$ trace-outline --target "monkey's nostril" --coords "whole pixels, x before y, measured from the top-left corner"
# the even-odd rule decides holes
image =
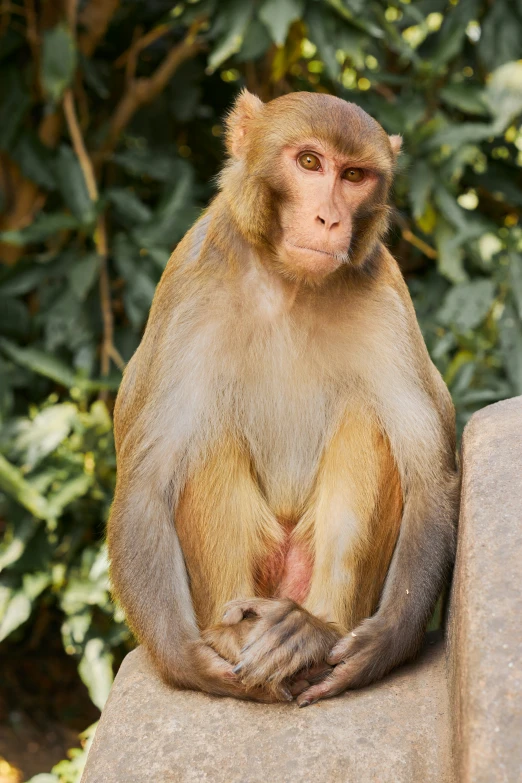
[[[325,225],[326,221],[322,218],[319,215],[317,218],[322,225]]]

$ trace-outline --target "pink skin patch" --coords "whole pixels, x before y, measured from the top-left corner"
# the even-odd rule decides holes
[[[291,531],[289,530],[281,547],[266,558],[259,569],[257,583],[259,593],[264,596],[278,598],[288,598],[300,603],[304,601],[308,593],[311,580],[313,564],[312,558],[307,548],[303,544],[291,542]]]

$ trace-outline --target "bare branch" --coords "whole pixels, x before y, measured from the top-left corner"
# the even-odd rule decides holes
[[[111,121],[106,139],[98,154],[101,159],[107,157],[114,149],[123,131],[140,107],[154,100],[163,90],[182,63],[202,50],[203,46],[202,42],[196,39],[197,32],[204,22],[200,20],[193,24],[184,40],[172,49],[150,78],[130,79],[124,94],[117,106]]]

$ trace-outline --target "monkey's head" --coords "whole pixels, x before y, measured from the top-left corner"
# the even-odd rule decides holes
[[[389,208],[387,202],[395,161],[402,143],[399,136],[388,136],[382,127],[358,106],[330,95],[302,92],[286,95],[265,104],[245,89],[239,96],[227,120],[227,147],[230,159],[221,176],[221,185],[240,233],[255,246],[266,249],[284,274],[313,282],[323,279],[344,263],[359,267],[369,258],[387,229]]]

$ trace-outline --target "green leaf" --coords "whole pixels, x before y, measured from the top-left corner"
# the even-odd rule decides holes
[[[22,338],[28,334],[30,325],[30,317],[28,309],[25,303],[16,299],[2,296],[0,289],[0,333],[11,336]]]
[[[9,341],[4,338],[0,338],[0,347],[6,355],[18,364],[30,370],[53,380],[61,385],[69,388],[78,385],[78,380],[74,374],[67,365],[55,357],[45,353],[37,348],[22,348]]]
[[[56,189],[56,181],[53,170],[55,164],[54,153],[40,141],[38,137],[34,132],[26,131],[20,137],[16,143],[11,154],[13,159],[17,162],[26,177],[47,190],[51,191]]]
[[[463,252],[460,243],[459,235],[445,219],[439,217],[434,233],[435,240],[438,255],[437,262],[438,269],[443,276],[454,283],[461,283],[468,279],[463,263]]]
[[[337,79],[340,73],[341,67],[336,56],[337,48],[336,39],[340,21],[330,12],[312,5],[307,10],[305,18],[310,39],[317,47],[331,78]]]
[[[510,253],[510,276],[512,287],[513,295],[516,305],[519,319],[522,323],[522,255],[513,253]]]
[[[70,388],[75,387],[85,391],[97,391],[103,389],[114,390],[118,388],[119,382],[117,378],[99,379],[87,379],[75,375],[65,363],[55,357],[36,348],[22,348],[4,338],[0,338],[0,349],[14,362],[38,374],[48,378],[63,386]]]
[[[409,199],[415,219],[420,219],[424,215],[429,197],[433,187],[435,179],[433,171],[425,161],[421,160],[415,164],[410,176],[410,182]]]
[[[78,220],[71,215],[63,213],[55,213],[53,214],[41,214],[34,220],[32,224],[23,229],[0,232],[0,241],[17,246],[22,246],[33,243],[41,242],[53,236],[60,231],[78,229]]]
[[[450,7],[445,15],[445,19],[436,40],[437,44],[437,48],[431,64],[435,71],[439,70],[452,59],[460,53],[465,37],[467,25],[470,21],[478,18],[479,7],[478,0],[466,0],[453,7]]]
[[[0,641],[2,641],[21,625],[27,621],[31,614],[32,606],[30,599],[21,590],[14,593],[9,601],[5,610],[0,619]]]
[[[103,709],[111,688],[113,680],[113,656],[106,648],[104,641],[99,638],[93,638],[86,643],[84,653],[78,667],[79,674],[87,687],[92,701],[101,710]]]
[[[165,153],[147,148],[140,147],[126,150],[112,156],[112,160],[119,165],[129,173],[137,177],[148,177],[155,180],[166,182],[174,182],[184,168],[185,162],[175,156],[175,153]]]
[[[0,149],[9,150],[12,144],[16,139],[16,134],[31,102],[30,96],[26,88],[19,70],[14,67],[7,67],[0,74]]]
[[[289,28],[293,22],[301,18],[304,10],[304,4],[303,0],[264,0],[264,1],[258,13],[259,17],[269,31],[273,40],[278,46],[282,46],[286,40]]]
[[[146,223],[151,220],[153,214],[151,209],[142,202],[132,190],[121,188],[112,188],[107,191],[107,195],[110,201],[114,204],[117,214],[130,226]]]
[[[40,521],[34,517],[24,516],[21,522],[14,527],[11,537],[4,543],[0,549],[0,572],[4,569],[13,564],[21,557],[25,550],[26,546],[38,528]]]
[[[164,246],[170,249],[183,235],[197,215],[192,202],[193,180],[193,170],[189,167],[185,167],[181,172],[177,182],[168,188],[161,202],[152,219],[145,225],[134,230],[133,234],[139,246]]]
[[[522,394],[522,323],[518,318],[514,307],[509,302],[506,306],[499,324],[500,330],[500,341],[505,364],[505,369],[513,388],[513,395],[518,395]]]
[[[92,475],[84,473],[66,481],[59,490],[59,491],[49,496],[48,500],[50,512],[57,519],[63,512],[66,507],[78,499],[86,495],[92,485],[94,480]]]
[[[80,301],[84,300],[94,284],[97,278],[100,266],[100,257],[95,253],[90,253],[75,261],[68,272],[68,276],[71,288],[75,295]]]
[[[481,22],[481,36],[477,46],[479,57],[489,71],[507,62],[520,59],[522,34],[522,9],[512,0],[497,0],[489,5],[489,9]]]
[[[14,631],[29,619],[32,609],[33,602],[50,583],[50,575],[43,573],[25,574],[23,578],[23,585],[21,589],[13,592],[4,611],[0,620],[0,641],[2,641]]]
[[[477,115],[487,115],[488,113],[484,90],[480,87],[475,85],[460,84],[450,84],[440,90],[439,95],[445,103],[466,113]]]
[[[9,462],[0,453],[0,489],[29,511],[32,514],[39,519],[45,520],[53,517],[46,498],[36,491],[24,477],[20,470]]]
[[[241,49],[245,34],[253,13],[254,8],[252,4],[243,0],[227,0],[221,3],[213,32],[218,38],[216,45],[208,58],[208,72],[212,73],[230,57]]]
[[[442,306],[437,315],[438,321],[444,325],[455,328],[459,333],[465,333],[478,327],[486,317],[494,301],[496,288],[493,281],[486,279],[480,279],[457,285],[450,289],[445,298]]]
[[[58,102],[66,88],[70,85],[76,68],[77,56],[74,40],[69,29],[65,24],[62,23],[43,33],[41,67],[41,81],[45,92],[52,101]]]
[[[272,44],[272,40],[264,24],[258,19],[253,19],[246,31],[240,52],[235,57],[236,61],[241,62],[246,62],[255,60],[265,54]]]
[[[71,147],[62,144],[58,152],[56,164],[56,176],[58,184],[66,205],[81,224],[87,226],[94,222],[96,215],[94,205],[89,195],[82,170],[75,154]]]

